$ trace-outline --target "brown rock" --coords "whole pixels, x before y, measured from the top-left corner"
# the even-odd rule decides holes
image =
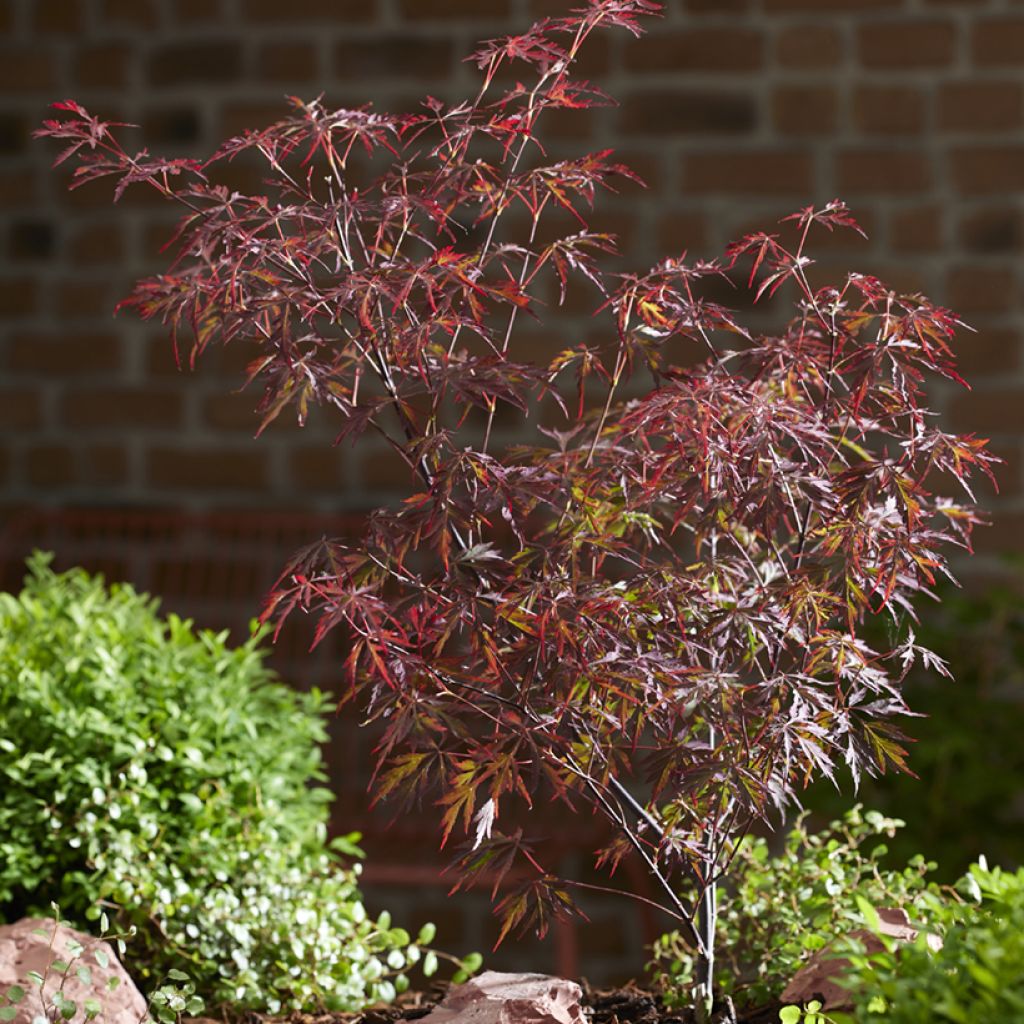
[[[522,974],[488,971],[462,985],[452,987],[442,1002],[421,1020],[420,1024],[585,1024],[581,1007],[581,988],[576,983],[540,974]]]
[[[803,1005],[812,1000],[821,1000],[824,1010],[851,1009],[853,1004],[850,992],[835,980],[843,975],[849,965],[847,959],[833,956],[828,946],[813,956],[792,978],[780,997],[785,1004]],[[919,931],[912,926],[905,911],[897,908],[882,908],[877,911],[879,919],[879,932],[901,943],[914,941]],[[862,941],[868,953],[880,952],[884,945],[876,934],[863,930],[856,930],[850,935]],[[932,948],[941,948],[941,938],[930,934],[927,941]]]
[[[85,999],[95,999],[102,1006],[98,1019],[107,1024],[137,1024],[148,1017],[146,1001],[124,969],[108,944],[53,920],[27,918],[10,925],[0,926],[0,990],[6,991],[13,985],[19,986],[27,993],[19,1003],[12,1024],[26,1024],[51,1009],[53,994],[63,986],[63,997],[76,1003],[79,1009],[69,1024],[78,1024],[85,1020],[84,1003]],[[67,972],[52,970],[53,960],[62,960],[70,966]],[[45,979],[42,991],[28,976],[35,971]],[[111,977],[119,980],[112,992],[109,987]],[[74,951],[74,942],[84,948],[77,956]]]

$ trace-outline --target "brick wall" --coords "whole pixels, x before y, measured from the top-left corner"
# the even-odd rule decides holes
[[[315,422],[302,431],[281,423],[254,441],[256,394],[235,394],[248,353],[241,349],[211,350],[193,373],[179,371],[161,332],[110,312],[137,277],[163,267],[158,251],[175,217],[143,190],[112,208],[102,183],[67,195],[66,176],[48,170],[53,147],[28,140],[50,101],[71,96],[105,116],[141,123],[140,142],[164,153],[203,156],[225,135],[278,118],[286,92],[308,97],[323,91],[331,104],[411,108],[426,91],[453,100],[472,89],[473,71],[459,60],[476,40],[527,25],[532,15],[562,12],[564,0],[0,0],[0,196],[0,309],[0,511],[76,505],[337,513],[370,507],[404,488],[402,473],[388,451],[333,449],[331,424]],[[870,234],[870,242],[838,237],[821,252],[822,263],[876,274],[907,289],[919,289],[958,310],[979,332],[961,337],[961,359],[975,391],[941,390],[936,397],[954,428],[990,435],[1006,461],[998,500],[985,493],[996,523],[980,540],[985,553],[1024,547],[1024,511],[1020,467],[1024,414],[1021,357],[1024,305],[1024,8],[1023,0],[669,0],[667,13],[639,43],[620,33],[596,41],[586,60],[586,73],[621,100],[621,107],[548,120],[553,155],[611,146],[650,183],[606,199],[594,224],[620,234],[625,264],[642,268],[669,251],[714,256],[730,238],[807,204],[841,196],[851,204]],[[559,327],[561,340],[594,331],[581,311]],[[618,946],[590,953],[638,968]],[[594,929],[581,933],[590,944],[623,931]],[[472,942],[486,939],[478,921]]]

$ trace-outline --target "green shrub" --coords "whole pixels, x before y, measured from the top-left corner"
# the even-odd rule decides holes
[[[957,887],[964,901],[932,895],[930,929],[943,937],[941,950],[930,949],[923,935],[906,947],[884,940],[886,949],[873,955],[850,953],[851,969],[846,981],[859,1002],[854,1014],[834,1014],[835,1021],[862,1024],[981,1024],[1024,1021],[1024,870],[1010,873],[988,868],[984,861],[973,865]]]
[[[886,843],[904,823],[872,811],[862,812],[858,805],[821,832],[810,832],[802,815],[785,838],[783,850],[775,856],[764,838],[747,837],[740,842],[732,866],[729,892],[720,904],[717,942],[719,953],[716,969],[720,987],[739,1007],[762,1006],[777,998],[788,981],[811,955],[847,932],[860,917],[859,900],[877,907],[904,907],[916,921],[927,915],[925,874],[935,867],[917,856],[901,871],[883,869],[879,862],[887,850]],[[656,986],[670,1006],[686,1006],[689,1001],[695,960],[692,952],[678,931],[663,935],[655,944],[650,966]]]
[[[227,646],[226,635],[195,631],[187,620],[157,617],[157,602],[122,585],[110,586],[78,569],[58,576],[49,569],[49,556],[35,555],[21,595],[0,594],[0,835],[0,915],[10,920],[57,903],[72,921],[98,915],[99,903],[109,907],[121,926],[137,925],[140,936],[128,953],[129,967],[143,983],[183,966],[207,1002],[263,1009],[354,1008],[390,996],[405,983],[402,971],[420,957],[420,948],[386,918],[368,921],[356,884],[359,865],[347,868],[338,854],[359,855],[351,839],[337,851],[326,846],[328,789],[308,783],[325,778],[318,744],[325,739],[323,693],[298,694],[273,678],[255,636],[237,649]]]
[[[982,593],[962,592],[949,585],[939,588],[941,603],[922,609],[920,623],[914,625],[918,642],[947,661],[954,680],[942,679],[922,664],[912,668],[902,688],[909,706],[924,715],[910,729],[916,740],[908,763],[920,779],[898,773],[863,779],[859,796],[866,804],[909,823],[890,843],[892,860],[898,864],[919,850],[938,863],[937,879],[952,883],[983,853],[996,863],[1024,865],[1024,837],[1018,796],[1024,771],[1024,745],[1020,741],[1020,723],[1024,709],[1024,600],[1019,587],[990,586]],[[828,817],[837,816],[848,803],[848,794],[838,793],[830,783],[818,783],[802,798],[805,806]],[[868,641],[881,648],[890,642],[880,635]],[[886,625],[885,617],[880,616],[873,622],[880,633]],[[1007,564],[1019,574],[1024,564],[1018,559]]]

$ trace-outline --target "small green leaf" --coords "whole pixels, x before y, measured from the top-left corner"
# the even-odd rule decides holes
[[[799,1024],[803,1015],[801,1009],[796,1006],[791,1005],[782,1007],[779,1011],[779,1019],[782,1024]]]
[[[432,922],[427,922],[421,928],[417,936],[417,944],[422,945],[429,945],[434,939],[436,935],[436,927]]]
[[[18,1004],[26,995],[25,989],[18,985],[12,985],[7,991],[7,998],[11,1004]]]
[[[425,955],[422,962],[422,971],[425,977],[430,977],[434,975],[438,968],[438,959],[436,954],[432,951],[428,951]]]
[[[13,1005],[7,1005],[0,1008],[0,1021],[12,1021],[18,1014],[18,1008]]]
[[[189,975],[177,969],[170,969],[167,973],[167,977],[172,980],[186,982],[190,981]]]

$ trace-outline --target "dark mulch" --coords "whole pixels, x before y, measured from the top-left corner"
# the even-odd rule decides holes
[[[584,1011],[591,1024],[696,1024],[691,1011],[666,1008],[658,996],[639,988],[627,987],[610,990],[593,990],[584,982]],[[404,1024],[426,1016],[443,997],[445,988],[438,986],[427,992],[409,992],[399,997],[395,1004],[367,1009],[358,1013],[340,1013],[318,1014],[294,1013],[284,1017],[273,1017],[250,1013],[241,1024]],[[729,1005],[718,1008],[714,1020],[715,1024],[778,1024],[779,1003],[755,1010],[736,1014]]]

